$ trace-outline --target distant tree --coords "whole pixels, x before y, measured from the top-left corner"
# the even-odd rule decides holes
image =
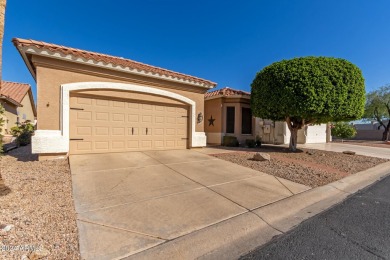
[[[344,139],[349,138],[356,136],[357,132],[355,128],[353,126],[346,122],[336,122],[332,127],[331,132],[332,136]]]
[[[366,97],[366,104],[365,109],[364,118],[376,120],[379,124],[378,130],[383,126],[384,130],[382,137],[382,141],[389,141],[390,123],[390,85],[387,85],[368,93]],[[387,120],[387,123],[384,121]]]
[[[276,62],[266,67],[258,73],[251,85],[251,107],[254,116],[275,121],[280,121],[285,120],[291,133],[290,144],[289,146],[291,151],[296,151],[297,145],[297,136],[298,130],[309,124],[315,124],[331,122],[349,121],[361,118],[364,112],[365,94],[364,78],[360,69],[350,62],[343,59],[323,57],[304,57]]]

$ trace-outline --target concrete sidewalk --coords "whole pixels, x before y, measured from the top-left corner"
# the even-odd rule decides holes
[[[356,154],[368,156],[381,158],[390,159],[390,149],[386,148],[376,147],[353,145],[344,143],[323,143],[319,144],[308,144],[298,145],[298,148],[302,148],[315,149],[330,151],[338,152],[342,152],[347,150],[356,152]]]

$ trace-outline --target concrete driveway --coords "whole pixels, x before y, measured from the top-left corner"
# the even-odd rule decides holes
[[[263,173],[212,157],[194,150],[171,150],[169,151],[157,151],[80,155],[70,155],[70,163],[72,176],[74,201],[78,217],[77,222],[79,230],[81,255],[83,259],[120,259],[159,245],[187,234],[213,225],[309,189],[309,187]]]

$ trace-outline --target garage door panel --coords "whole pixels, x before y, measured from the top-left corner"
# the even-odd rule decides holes
[[[108,121],[110,120],[109,113],[107,112],[96,112],[95,115],[95,120],[100,121]]]
[[[125,136],[125,127],[113,127],[112,130],[112,135],[117,136]]]
[[[133,123],[138,123],[139,121],[139,115],[137,114],[129,114],[128,117],[128,122]]]
[[[77,115],[76,115],[78,120],[92,120],[92,112],[86,111],[77,111]]]
[[[95,136],[105,136],[105,137],[109,136],[109,127],[96,126],[95,128],[94,126],[95,132]]]
[[[108,141],[97,141],[93,142],[95,143],[95,149],[98,150],[103,151],[101,150],[108,151],[110,146],[110,145]]]
[[[139,134],[139,128],[137,127],[128,127],[127,130],[127,135],[130,136],[138,136]]]
[[[90,100],[94,100],[97,107],[98,106],[102,106],[106,107],[110,106],[110,101],[106,100],[96,99],[92,99]],[[87,99],[89,98],[84,98]],[[80,99],[79,97],[78,99]]]
[[[112,152],[134,151],[160,149],[183,149],[187,148],[188,122],[188,109],[184,107],[165,106],[161,104],[153,104],[129,103],[131,102],[81,97],[71,97],[71,106],[75,109],[70,111],[70,152],[74,154]]]
[[[112,121],[117,122],[125,122],[125,114],[123,113],[113,113],[112,116]]]

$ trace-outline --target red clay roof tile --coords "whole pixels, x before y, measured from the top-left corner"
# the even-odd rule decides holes
[[[1,84],[0,95],[3,96],[10,98],[19,103],[21,103],[23,99],[28,92],[29,88],[30,90],[30,86],[29,84],[13,82],[6,81],[2,81]]]
[[[248,96],[250,97],[250,93],[241,90],[237,90],[227,87],[221,89],[205,93],[205,98],[215,97],[217,96],[226,97],[235,95]]]
[[[68,47],[39,41],[15,38],[12,40],[15,46],[33,46],[40,49],[47,49],[54,52],[60,52],[66,55],[69,54],[87,59],[109,63],[143,71],[154,73],[166,76],[170,76],[178,78],[178,79],[187,80],[197,83],[209,85],[211,87],[218,85],[211,81],[188,75],[157,67],[138,62],[132,60],[114,56],[94,52]]]

